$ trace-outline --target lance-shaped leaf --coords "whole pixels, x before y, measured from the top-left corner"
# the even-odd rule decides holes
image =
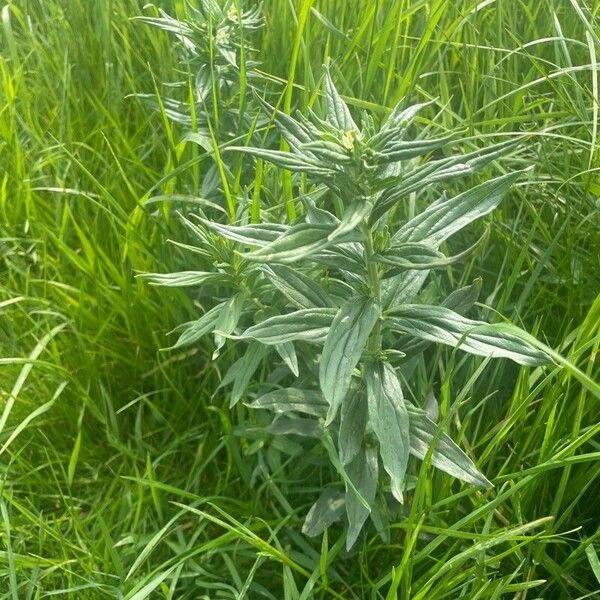
[[[413,301],[421,289],[428,275],[428,270],[408,270],[383,281],[381,285],[382,291],[382,302],[384,309]]]
[[[317,307],[333,307],[333,301],[318,283],[312,278],[295,269],[293,269],[287,266],[275,264],[261,268],[270,281],[287,299],[301,309]]]
[[[295,348],[292,342],[288,341],[274,345],[277,352],[291,371],[293,375],[297,377],[299,375],[297,355],[296,354]]]
[[[381,255],[376,255],[374,259],[385,264],[397,267],[401,269],[415,269],[419,270],[424,269],[442,268],[455,263],[464,259],[473,252],[486,236],[485,233],[477,242],[468,248],[456,255],[448,257],[438,250],[427,243],[419,242],[405,243],[393,246]],[[389,272],[392,276],[398,269],[393,269]]]
[[[431,461],[434,466],[459,479],[477,486],[486,487],[493,486],[480,472],[468,456],[453,442],[449,436],[441,431],[438,425],[431,420],[424,411],[407,402],[408,406],[410,429],[410,453],[422,460],[434,443]]]
[[[308,154],[302,154],[295,152],[287,152],[249,147],[230,146],[225,150],[241,152],[252,155],[272,163],[285,169],[295,172],[301,172],[317,176],[330,176],[336,172],[324,166],[322,161]]]
[[[299,149],[301,153],[309,153],[314,156],[319,160],[321,160],[332,165],[337,165],[346,164],[352,162],[352,156],[342,145],[334,142],[323,140],[319,140],[306,144],[302,144]]]
[[[327,488],[322,493],[318,500],[313,504],[306,517],[301,532],[309,537],[314,537],[320,535],[324,530],[342,517],[345,507],[344,495],[337,488]]]
[[[211,359],[215,360],[219,356],[219,352],[225,343],[226,337],[231,334],[236,327],[240,318],[246,297],[246,293],[240,292],[232,297],[223,304],[214,325],[214,335],[216,348]]]
[[[472,174],[482,168],[490,162],[516,148],[517,142],[509,141],[493,146],[479,149],[463,155],[458,155],[427,162],[418,166],[412,171],[408,173],[402,172],[400,184],[396,186],[390,186],[390,182],[382,181],[382,191],[378,198],[371,216],[371,222],[375,222],[394,205],[401,200],[408,198],[409,194],[417,192],[427,186],[437,182],[443,182]]]
[[[471,222],[486,215],[496,208],[504,196],[522,172],[516,172],[492,179],[453,198],[440,200],[434,203],[399,229],[393,237],[393,245],[410,242],[426,242],[436,248],[445,240]]]
[[[280,132],[286,139],[291,146],[297,148],[302,144],[309,143],[312,139],[310,133],[304,125],[285,113],[275,108],[255,94],[255,98],[261,105],[264,110],[275,122]]]
[[[548,356],[521,337],[519,328],[511,327],[509,332],[497,332],[485,322],[468,319],[445,307],[413,304],[397,306],[389,311],[390,317],[387,322],[393,330],[403,332],[422,339],[452,346],[479,356],[508,358],[522,365],[536,366],[549,362]]]
[[[335,308],[313,308],[309,309],[303,309],[287,314],[272,317],[245,330],[239,339],[252,338],[268,345],[274,345],[297,340],[310,341],[321,341],[326,337],[333,320],[337,312]]]
[[[267,393],[259,397],[249,404],[250,408],[262,409],[266,409],[276,413],[298,412],[319,417],[325,416],[328,406],[320,392],[311,390],[306,390],[294,388],[284,388]]]
[[[270,244],[255,251],[243,254],[245,258],[256,261],[267,262],[293,263],[327,248],[335,243],[340,243],[361,240],[362,236],[357,232],[349,232],[331,241],[328,237],[335,231],[335,227],[326,225],[318,226],[306,223],[302,223],[292,227],[285,233]]]
[[[197,320],[184,323],[176,327],[171,333],[177,332],[181,332],[179,338],[173,346],[163,349],[168,350],[183,347],[194,343],[213,330],[220,313],[225,303],[221,303],[208,311]]]
[[[358,129],[349,111],[348,107],[339,94],[331,78],[328,66],[324,66],[325,94],[327,121],[337,129],[344,131],[358,130]]]
[[[375,499],[378,481],[378,455],[375,446],[363,446],[354,459],[346,468],[347,477],[365,501],[371,507]],[[370,512],[370,508],[365,507],[352,488],[346,483],[346,489],[345,504],[349,527],[346,540],[347,551],[353,546]]]
[[[365,368],[365,377],[367,388],[369,423],[379,441],[379,450],[384,468],[390,477],[392,494],[399,502],[403,502],[403,488],[410,448],[409,417],[399,381],[393,368],[389,363],[368,363]]]
[[[338,240],[355,229],[357,227],[368,217],[373,207],[372,203],[364,199],[361,199],[350,205],[346,210],[341,221],[334,231],[328,235],[328,240],[331,241]]]
[[[267,353],[267,348],[257,342],[252,342],[248,346],[244,355],[239,359],[233,363],[226,373],[219,387],[225,387],[233,383],[230,399],[230,407],[234,406],[242,397],[246,390],[252,377]]]
[[[323,431],[322,426],[315,419],[279,417],[270,425],[265,429],[270,433],[274,435],[297,435],[303,437],[320,438]]]
[[[190,287],[212,283],[220,283],[225,281],[229,281],[229,277],[225,273],[220,273],[197,271],[181,271],[183,272],[163,273],[144,273],[137,276],[148,280],[151,284],[160,286],[171,287]]]
[[[478,299],[481,288],[482,282],[481,278],[476,278],[472,284],[459,289],[453,292],[446,298],[442,301],[442,306],[454,311],[463,316],[474,304]],[[433,342],[408,335],[403,335],[395,338],[395,347],[403,350],[408,360],[412,359],[429,347]]]
[[[378,162],[383,163],[404,161],[431,152],[444,146],[457,138],[456,134],[454,133],[439,138],[401,141],[393,140],[389,141],[382,149],[378,157]]]
[[[244,244],[261,246],[265,246],[272,242],[289,230],[289,226],[275,223],[267,223],[237,226],[225,225],[203,219],[199,219],[205,226],[226,239]]]
[[[336,416],[339,407],[349,388],[353,371],[359,361],[369,336],[379,317],[379,309],[373,298],[367,298],[353,297],[342,306],[335,316],[325,342],[320,362],[319,375],[320,386],[326,399],[330,404],[326,424],[330,424]]]
[[[367,401],[363,390],[356,390],[350,393],[346,401],[341,404],[340,411],[340,426],[338,436],[338,445],[340,461],[345,465],[351,462],[357,454],[361,447],[363,440],[367,423]]]

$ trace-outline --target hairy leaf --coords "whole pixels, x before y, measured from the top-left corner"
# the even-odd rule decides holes
[[[345,397],[350,385],[352,373],[360,358],[368,338],[379,317],[379,308],[372,298],[363,299],[359,297],[350,299],[340,308],[332,322],[322,353],[319,371],[319,380],[322,391],[330,406],[326,424],[331,423],[335,417],[342,401]]]
[[[288,231],[268,245],[255,251],[243,254],[245,258],[256,261],[267,262],[294,263],[334,244],[338,243],[361,240],[361,235],[356,232],[349,232],[331,241],[328,237],[336,230],[331,226],[318,226],[306,223],[302,223],[292,227]]]
[[[412,242],[425,242],[437,248],[442,242],[471,222],[486,215],[496,208],[506,193],[522,173],[520,171],[495,178],[477,186],[451,199],[443,199],[434,203],[399,229],[393,237],[393,244]]]
[[[340,519],[344,515],[345,504],[344,495],[337,488],[326,488],[316,502],[313,504],[306,517],[302,528],[302,532],[309,537],[314,537],[322,534],[325,529]]]
[[[280,344],[297,340],[312,341],[322,341],[326,337],[333,320],[337,312],[335,308],[312,308],[299,310],[291,313],[272,317],[245,330],[239,339],[252,338],[268,345]]]
[[[390,477],[392,493],[399,502],[403,502],[403,486],[410,449],[409,417],[399,381],[393,368],[389,363],[368,363],[365,369],[365,377],[367,388],[369,422],[379,442],[379,450],[384,468]]]
[[[333,303],[331,299],[319,284],[312,278],[304,274],[300,271],[287,266],[274,264],[269,266],[262,267],[264,272],[268,277],[270,281],[288,300],[300,308],[327,307],[332,307]]]
[[[332,80],[329,72],[329,68],[324,67],[325,93],[327,119],[333,126],[339,130],[345,131],[358,130],[357,126],[353,120],[348,107],[339,94]]]
[[[374,503],[378,482],[378,458],[377,449],[372,446],[363,446],[354,459],[346,468],[347,476],[370,507]],[[349,526],[346,541],[347,551],[354,545],[365,521],[369,515],[370,508],[365,507],[354,491],[346,485],[345,505]]]
[[[495,332],[487,323],[466,318],[445,307],[413,304],[408,304],[393,308],[388,314],[392,315],[387,321],[392,329],[410,334],[419,338],[452,346],[479,356],[504,357],[523,365],[537,366],[548,362],[549,357],[519,336],[520,329],[512,327],[510,332]]]
[[[410,453],[421,459],[425,457],[432,443],[435,443],[431,461],[434,466],[459,479],[477,486],[486,487],[493,486],[479,471],[469,457],[444,433],[440,431],[439,426],[430,419],[424,411],[408,403],[408,408],[410,427]]]
[[[328,404],[323,398],[320,392],[293,388],[285,388],[272,391],[259,397],[248,405],[253,408],[267,409],[277,413],[298,412],[321,417],[326,415]]]
[[[244,355],[239,359],[233,363],[226,373],[219,387],[225,387],[233,382],[230,398],[230,407],[234,406],[243,396],[249,384],[252,377],[267,353],[267,348],[256,342],[252,342],[248,346]]]
[[[367,423],[367,403],[364,391],[359,390],[350,393],[346,401],[341,404],[340,411],[340,426],[338,436],[338,444],[340,460],[344,464],[348,464],[354,459],[361,447],[363,440]]]

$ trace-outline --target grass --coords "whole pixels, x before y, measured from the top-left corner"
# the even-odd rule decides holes
[[[0,552],[0,597],[5,598],[282,598],[405,598],[591,598],[600,595],[598,496],[600,492],[599,398],[568,369],[557,367],[520,370],[502,361],[490,363],[441,350],[431,356],[431,371],[421,373],[417,394],[435,386],[443,417],[461,444],[496,487],[483,494],[423,466],[404,516],[395,522],[389,546],[372,535],[350,556],[344,554],[341,531],[332,526],[321,540],[299,534],[303,516],[330,474],[317,455],[303,455],[275,465],[273,455],[233,431],[254,418],[243,409],[230,413],[211,362],[212,348],[205,345],[180,353],[159,353],[171,328],[198,313],[197,300],[185,292],[152,289],[132,276],[139,270],[166,271],[182,267],[189,259],[165,240],[183,238],[171,203],[142,204],[156,194],[195,193],[212,160],[194,146],[180,141],[184,131],[131,95],[177,79],[178,57],[168,36],[130,18],[145,12],[138,1],[22,0],[5,3],[0,16]],[[534,166],[494,216],[486,245],[465,264],[442,273],[436,282],[444,288],[484,277],[482,314],[492,315],[487,305],[527,328],[593,380],[597,380],[600,325],[598,69],[600,5],[590,0],[549,0],[545,2],[406,1],[264,1],[267,28],[259,38],[261,65],[285,107],[303,108],[319,100],[312,94],[325,59],[333,58],[336,81],[353,106],[368,106],[381,115],[402,96],[437,99],[438,127],[462,126],[474,138],[524,135],[520,166]],[[284,198],[292,211],[291,184],[275,181],[267,165],[258,184],[242,175],[232,182],[231,202],[253,201],[257,212]],[[167,10],[185,13],[181,2],[160,2]]]

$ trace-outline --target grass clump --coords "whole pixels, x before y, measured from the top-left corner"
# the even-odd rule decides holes
[[[293,598],[592,597],[598,592],[598,448],[597,359],[600,313],[598,291],[597,15],[591,3],[573,1],[537,3],[357,2],[263,3],[264,28],[250,35],[258,65],[235,74],[246,93],[233,89],[228,109],[244,104],[246,117],[216,126],[214,106],[202,113],[209,139],[201,146],[185,133],[189,129],[206,136],[199,115],[192,126],[169,119],[167,98],[175,98],[189,106],[194,74],[174,48],[172,37],[131,18],[162,15],[132,0],[110,3],[23,0],[3,6],[1,43],[0,266],[1,527],[0,576],[4,597],[149,598]],[[191,234],[175,216],[204,210],[224,224],[230,217],[290,223],[302,214],[296,197],[305,182],[225,150],[231,144],[282,149],[266,116],[259,113],[250,90],[258,85],[281,114],[319,112],[321,65],[333,58],[333,79],[353,114],[366,108],[379,123],[401,98],[432,103],[417,119],[418,130],[465,128],[465,152],[505,139],[522,138],[519,157],[489,165],[476,177],[447,184],[450,198],[503,170],[531,166],[499,205],[476,252],[434,273],[428,293],[438,297],[483,278],[476,312],[481,319],[499,321],[498,313],[530,332],[569,364],[529,369],[434,347],[415,368],[411,389],[420,400],[433,388],[445,430],[496,486],[480,493],[424,465],[415,476],[408,514],[391,521],[389,545],[368,532],[346,556],[342,526],[333,525],[314,541],[300,534],[303,517],[335,475],[321,452],[302,452],[290,456],[249,435],[262,422],[240,403],[230,412],[210,342],[157,354],[173,341],[163,333],[211,308],[201,290],[152,289],[132,276],[137,272],[174,272],[189,269]],[[474,244],[485,231],[476,223],[443,249],[453,255]],[[164,11],[184,22],[194,13],[181,2],[162,2]],[[414,218],[431,199],[409,198],[403,218]],[[225,341],[218,365],[232,364],[238,357]],[[152,93],[157,111],[152,115],[139,93]],[[185,87],[166,86],[178,71]]]

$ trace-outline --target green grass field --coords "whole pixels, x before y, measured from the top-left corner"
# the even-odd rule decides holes
[[[462,129],[466,139],[500,141],[518,135],[524,140],[518,157],[486,169],[484,174],[532,166],[493,215],[469,229],[461,248],[489,229],[487,240],[466,261],[441,271],[436,283],[449,290],[483,277],[479,313],[490,319],[506,318],[534,334],[560,356],[557,364],[529,369],[440,350],[428,354],[429,369],[419,374],[422,390],[433,385],[454,438],[496,487],[481,491],[426,467],[414,473],[418,480],[385,545],[371,530],[347,555],[341,526],[331,526],[321,538],[301,535],[302,520],[323,485],[332,479],[330,466],[311,453],[264,467],[270,455],[235,430],[254,423],[255,415],[241,404],[230,411],[210,340],[180,351],[160,352],[174,341],[167,332],[198,314],[201,302],[188,290],[153,288],[135,274],[190,268],[190,255],[166,240],[185,240],[175,201],[147,201],[157,196],[200,195],[221,159],[184,137],[187,127],[170,119],[164,97],[189,92],[167,84],[192,79],[170,35],[132,17],[157,15],[157,8],[132,0],[4,0],[0,20],[0,598],[247,599],[552,599],[600,598],[600,399],[598,395],[600,330],[600,179],[599,115],[600,3],[590,0],[263,0],[264,29],[252,35],[260,76],[269,83],[270,102],[286,109],[317,107],[322,64],[332,58],[336,83],[350,105],[383,117],[403,95],[414,101],[436,99],[421,124]],[[282,206],[295,211],[291,184],[270,167],[255,173],[250,158],[237,156],[220,176],[214,200],[230,211],[251,204],[255,214]],[[251,114],[243,102],[208,115],[216,134],[244,140],[251,126],[241,117],[227,127],[224,110]],[[168,14],[187,15],[183,1],[155,0]]]

